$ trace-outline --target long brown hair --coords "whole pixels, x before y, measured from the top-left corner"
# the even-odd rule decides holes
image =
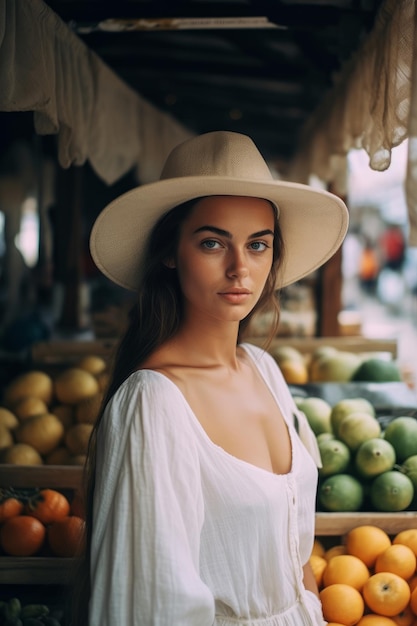
[[[88,604],[90,593],[90,551],[93,523],[93,501],[95,481],[97,433],[104,412],[104,408],[120,386],[146,359],[153,351],[176,333],[182,320],[183,312],[182,294],[176,271],[169,268],[166,263],[167,259],[175,258],[182,225],[196,204],[202,198],[197,198],[176,207],[165,214],[156,224],[150,236],[142,269],[142,277],[137,300],[130,313],[129,325],[119,345],[113,360],[112,374],[100,412],[94,426],[90,439],[85,472],[86,536],[86,550],[76,578],[72,600],[70,626],[88,626]],[[276,284],[277,274],[283,260],[284,246],[276,208],[272,205],[274,216],[273,260],[271,270],[260,298],[255,307],[239,324],[238,343],[242,341],[243,335],[255,313],[266,307],[274,312],[274,321],[271,326],[269,341],[275,336],[279,321],[279,302],[276,292]]]

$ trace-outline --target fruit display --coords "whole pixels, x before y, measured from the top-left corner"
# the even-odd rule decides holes
[[[330,625],[351,626],[417,626],[417,528],[410,528],[391,535],[375,525],[368,524],[354,526],[335,546],[328,547],[322,538],[316,537],[310,559],[310,563],[319,591],[324,616]]]
[[[93,355],[87,355],[67,367],[58,371],[53,375],[40,369],[36,369],[25,372],[10,381],[4,390],[0,408],[0,463],[19,465],[82,465],[85,459],[89,438],[100,408],[104,391],[108,381],[107,364],[103,358]]]
[[[352,352],[346,349],[339,349],[329,345],[324,345],[314,348],[310,354],[302,354],[297,348],[287,345],[273,345],[268,350],[279,365],[287,384],[299,384],[329,382],[399,382],[403,380],[401,370],[396,361],[392,359],[388,360],[381,355],[372,355],[368,353],[362,353]]]
[[[411,415],[398,415],[386,423],[378,419],[374,407],[370,401],[362,397],[342,399],[332,405],[321,398],[313,397],[295,397],[295,401],[299,409],[304,412],[311,427],[315,434],[323,465],[319,470],[319,481],[317,495],[317,511],[333,512],[352,512],[359,511],[392,512],[411,510],[417,510],[417,419]]]
[[[55,489],[28,488],[24,489],[10,487],[0,489],[0,555],[16,557],[48,556],[55,557],[75,557],[81,554],[84,535],[84,511],[80,503],[80,493],[74,494],[70,497]]]

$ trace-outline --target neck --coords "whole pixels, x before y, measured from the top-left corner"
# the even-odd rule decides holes
[[[233,369],[237,368],[237,355],[236,350],[239,327],[239,322],[226,322],[215,320],[208,324],[203,324],[197,317],[185,321],[175,337],[173,339],[173,343],[177,349],[187,356],[189,363],[197,363],[203,366],[214,366],[223,365]]]

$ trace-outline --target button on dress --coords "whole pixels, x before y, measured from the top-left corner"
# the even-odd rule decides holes
[[[211,441],[177,386],[163,374],[149,370],[136,371],[123,383],[107,406],[98,434],[97,472],[94,501],[94,522],[91,551],[91,575],[90,626],[324,626],[321,606],[316,596],[304,588],[302,567],[308,560],[313,546],[318,457],[317,444],[304,415],[298,412],[281,372],[269,353],[249,344],[242,344],[275,398],[288,425],[292,449],[292,464],[288,474],[275,474],[232,456]],[[294,427],[294,413],[299,430]]]

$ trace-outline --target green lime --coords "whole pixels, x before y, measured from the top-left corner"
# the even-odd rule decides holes
[[[384,434],[384,439],[390,442],[396,451],[397,462],[401,463],[409,457],[417,454],[417,420],[408,416],[401,416],[392,420],[385,429]]]
[[[368,478],[372,478],[386,471],[392,470],[396,461],[396,455],[393,446],[387,441],[381,438],[372,438],[362,443],[356,452],[354,461],[355,467],[361,476]]]
[[[349,466],[351,455],[350,451],[346,444],[341,441],[334,439],[323,440],[318,444],[322,462],[322,466],[319,470],[320,477],[326,477],[335,474],[345,472]]]
[[[414,488],[411,479],[400,471],[391,470],[378,475],[373,481],[370,488],[370,499],[373,506],[377,511],[389,512],[393,512],[405,510],[412,502],[414,494]]]
[[[349,474],[335,474],[325,479],[319,487],[318,496],[319,503],[325,510],[333,512],[348,512],[359,511],[362,505],[364,497],[364,492],[362,484],[355,478]]]
[[[400,468],[403,473],[409,477],[413,484],[416,495],[417,493],[417,454],[409,457],[404,461]]]
[[[381,358],[374,357],[365,360],[362,363],[354,373],[351,380],[357,382],[363,382],[367,381],[372,382],[401,382],[402,379],[400,370],[398,366],[395,362],[381,359]]]

